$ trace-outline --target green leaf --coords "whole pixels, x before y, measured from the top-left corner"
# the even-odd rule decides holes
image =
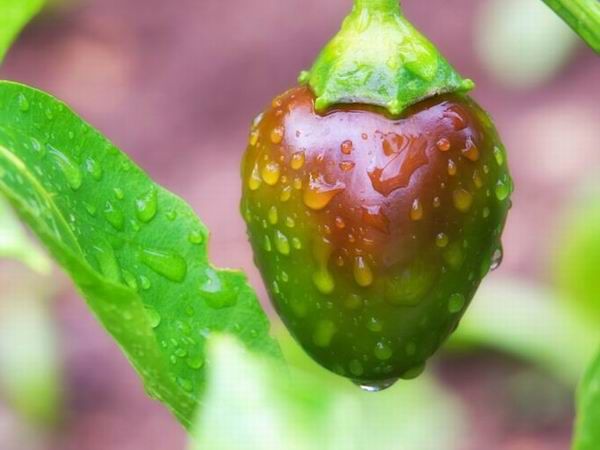
[[[187,204],[150,180],[147,175],[99,133],[84,122],[64,105],[43,92],[11,82],[0,82],[0,193],[4,193],[19,214],[74,281],[90,307],[106,329],[116,340],[144,380],[148,393],[166,403],[185,426],[190,424],[204,388],[204,347],[207,336],[216,331],[234,333],[253,350],[277,354],[277,346],[269,335],[269,323],[244,275],[234,271],[216,269],[209,263],[207,253],[207,230]]]
[[[578,393],[578,409],[573,450],[597,450],[600,446],[600,352],[588,370],[580,385]]]
[[[31,240],[26,234],[21,224],[10,208],[10,205],[2,198],[0,198],[0,258],[14,259],[23,263],[33,270],[41,274],[46,274],[50,272],[51,264],[49,259]]]
[[[209,376],[209,386],[206,398],[206,406],[198,418],[196,433],[197,439],[190,447],[196,450],[277,449],[294,450],[411,450],[438,449],[451,450],[460,448],[464,430],[464,416],[460,407],[452,397],[427,377],[397,385],[386,391],[375,394],[365,392],[338,377],[336,381],[292,368],[285,370],[246,352],[228,337],[220,337],[211,343],[209,356],[213,364]]]
[[[593,49],[596,53],[600,54],[600,2],[597,0],[542,0],[555,12]]]
[[[508,353],[547,370],[569,385],[576,385],[592,357],[594,348],[600,337],[598,327],[582,321],[576,316],[550,291],[538,285],[530,284],[514,279],[496,279],[492,277],[483,284],[457,330],[449,342],[449,349],[459,349],[468,346],[484,346]]]
[[[52,306],[51,297],[55,294],[52,287],[53,279],[49,276],[42,277],[16,264],[4,262],[0,266],[0,395],[8,401],[11,407],[30,423],[43,427],[56,425],[60,421],[62,402],[62,388],[61,359],[58,349],[58,339],[55,320],[52,316]]]
[[[577,198],[570,202],[571,206],[564,218],[564,223],[561,234],[556,239],[555,272],[558,287],[564,298],[567,306],[579,313],[582,319],[590,321],[597,327],[600,323],[600,278],[597,271],[600,266],[600,203],[600,185],[593,181],[591,185],[584,185]]]
[[[0,0],[0,62],[4,59],[5,54],[12,44],[21,30],[41,9],[46,0]]]

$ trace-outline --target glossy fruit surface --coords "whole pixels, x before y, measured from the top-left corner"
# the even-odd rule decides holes
[[[509,207],[512,182],[507,169],[505,151],[487,114],[466,95],[436,96],[412,106],[400,118],[392,118],[380,107],[355,105],[335,107],[322,114],[315,113],[315,98],[308,86],[296,88],[273,100],[271,107],[254,121],[242,167],[243,187],[242,209],[255,256],[273,304],[292,334],[310,355],[324,367],[374,389],[384,387],[394,379],[418,376],[427,360],[456,327],[483,277],[501,258],[500,237]]]

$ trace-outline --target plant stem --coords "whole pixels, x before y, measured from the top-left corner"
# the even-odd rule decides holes
[[[390,12],[396,12],[400,11],[400,4],[399,0],[354,0],[354,5],[357,10],[365,9],[374,11],[375,10],[385,11]]]
[[[582,38],[596,53],[600,54],[600,1],[596,0],[542,0],[552,9]]]

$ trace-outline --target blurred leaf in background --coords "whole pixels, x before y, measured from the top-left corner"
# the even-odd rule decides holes
[[[467,349],[474,346],[492,348],[514,356],[524,361],[529,362],[551,373],[570,386],[575,386],[591,360],[600,338],[600,328],[580,319],[550,290],[538,284],[529,283],[515,278],[490,277],[482,285],[456,332],[449,341],[448,349]]]
[[[41,274],[49,274],[51,267],[50,259],[32,241],[26,233],[24,228],[4,198],[0,197],[0,259],[14,259],[20,261],[33,270]]]
[[[565,216],[562,229],[556,239],[554,265],[555,275],[559,290],[564,298],[566,304],[577,312],[582,320],[586,320],[600,328],[600,185],[596,180],[584,186],[577,192],[569,210]]]
[[[16,38],[23,27],[30,21],[32,17],[40,11],[46,0],[0,0],[0,62],[3,59],[6,52]]]
[[[58,352],[58,335],[51,309],[53,305],[50,301],[55,292],[53,287],[56,283],[52,277],[42,277],[19,265],[3,261],[0,265],[0,397],[4,397],[20,416],[28,422],[42,428],[52,427],[60,420],[62,396],[61,369],[61,358]]]
[[[578,42],[578,36],[549,8],[541,0],[489,0],[481,3],[474,41],[478,55],[487,71],[499,82],[507,87],[524,90],[537,87],[550,80],[568,63]]]
[[[589,369],[580,386],[578,394],[578,412],[573,450],[596,450],[600,448],[600,352]]]
[[[465,419],[460,404],[429,377],[423,377],[414,381],[399,383],[388,390],[375,395],[362,391],[348,382],[325,371],[310,360],[283,330],[280,335],[284,352],[291,367],[287,370],[245,352],[230,338],[218,338],[212,342],[209,354],[212,364],[205,407],[198,419],[196,433],[197,441],[191,445],[192,449],[230,450],[234,449],[257,450],[340,450],[420,450],[459,449],[465,430]]]

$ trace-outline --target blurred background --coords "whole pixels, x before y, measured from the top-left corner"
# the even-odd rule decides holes
[[[404,0],[406,16],[435,43],[461,74],[477,81],[473,97],[491,113],[508,150],[516,189],[504,240],[505,257],[502,266],[488,278],[457,335],[431,365],[432,381],[455,406],[454,412],[446,410],[438,423],[454,426],[449,416],[460,416],[463,426],[449,447],[459,450],[551,450],[568,448],[571,436],[576,381],[600,340],[600,160],[600,66],[598,57],[538,0]],[[213,232],[210,251],[216,265],[244,269],[268,309],[265,291],[253,264],[238,206],[240,188],[239,165],[251,119],[277,94],[294,85],[299,71],[309,66],[323,44],[335,33],[352,3],[348,0],[56,0],[26,29],[0,69],[0,77],[30,84],[63,99],[136,161],[152,178],[188,201]],[[25,264],[0,262],[0,448],[4,450],[169,450],[186,448],[186,434],[165,409],[145,396],[141,382],[115,344],[100,327],[65,277],[34,252],[11,252],[11,245],[23,237],[21,230],[4,228],[0,240],[0,254],[23,260]],[[427,433],[427,421],[418,426]]]

